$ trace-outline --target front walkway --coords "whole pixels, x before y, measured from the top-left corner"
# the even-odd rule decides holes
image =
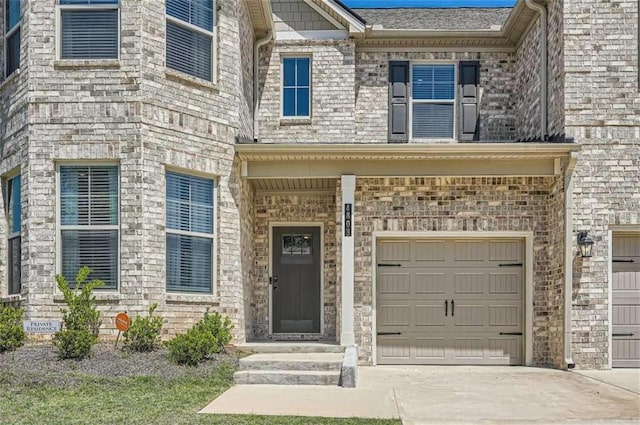
[[[640,396],[636,393],[570,372],[547,369],[516,367],[493,367],[379,366],[375,367],[361,367],[358,388],[262,385],[246,385],[234,386],[204,409],[202,413],[245,414],[346,417],[401,418],[405,424],[436,423],[514,423],[535,422],[610,423],[616,421],[635,423],[640,419]],[[626,370],[630,381],[640,376],[640,370]]]

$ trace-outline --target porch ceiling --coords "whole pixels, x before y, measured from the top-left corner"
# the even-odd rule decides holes
[[[263,191],[267,192],[276,191],[306,191],[310,190],[325,191],[335,191],[337,184],[337,179],[317,178],[319,179],[298,178],[300,179],[259,179],[253,180],[254,188],[258,191]]]
[[[292,145],[274,144],[258,144],[236,145],[236,152],[243,165],[243,177],[254,179],[331,179],[348,174],[371,177],[398,176],[547,176],[560,174],[572,153],[580,150],[580,146],[575,144],[545,143],[469,143],[465,144],[384,144],[371,145],[299,144]]]

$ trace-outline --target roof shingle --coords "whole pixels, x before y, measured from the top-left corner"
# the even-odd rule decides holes
[[[367,25],[380,25],[387,29],[413,29],[436,30],[463,30],[494,29],[503,25],[513,8],[387,8],[383,9],[351,9],[367,21]]]

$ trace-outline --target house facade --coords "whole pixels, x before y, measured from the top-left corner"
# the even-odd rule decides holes
[[[132,0],[3,0],[0,92],[2,204],[0,215],[0,295],[4,303],[21,305],[30,320],[58,319],[62,298],[55,285],[56,273],[72,280],[78,268],[87,264],[106,285],[96,293],[104,319],[103,336],[115,335],[116,313],[143,314],[153,302],[164,319],[166,337],[185,331],[209,308],[231,317],[236,341],[316,340],[357,346],[361,364],[503,364],[586,368],[639,367],[640,361],[640,188],[640,121],[638,87],[638,3],[630,2],[518,0],[512,9],[351,9],[337,0],[246,0],[140,2]],[[591,256],[581,256],[578,234],[593,242]]]

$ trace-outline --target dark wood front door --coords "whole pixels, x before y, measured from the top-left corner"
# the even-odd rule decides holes
[[[320,333],[320,284],[321,262],[320,227],[274,227],[273,231],[272,246],[272,271],[271,284],[273,308],[272,315],[274,333]]]

